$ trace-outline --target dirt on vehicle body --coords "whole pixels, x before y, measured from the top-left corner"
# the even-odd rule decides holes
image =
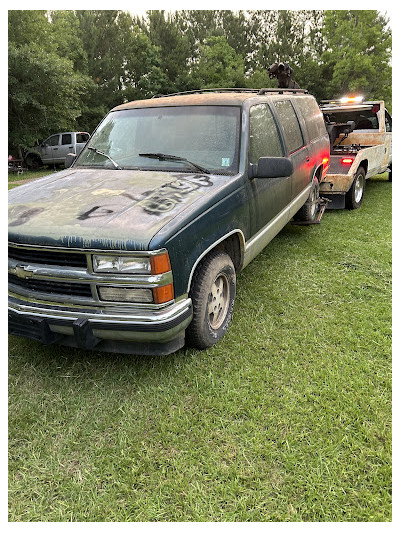
[[[226,333],[231,319],[236,290],[236,274],[254,258],[293,217],[310,223],[317,217],[319,184],[326,174],[329,157],[329,140],[322,114],[314,97],[301,90],[243,90],[229,91],[221,90],[163,97],[128,103],[114,109],[105,117],[71,167],[9,192],[9,332],[48,343],[57,343],[88,349],[146,354],[167,354],[179,349],[185,342],[200,349],[212,346]]]
[[[347,101],[341,101],[324,102],[321,108],[324,115],[331,142],[331,152],[328,173],[320,185],[320,194],[332,200],[327,208],[358,208],[361,204],[364,195],[366,179],[389,170],[389,180],[391,180],[392,152],[392,121],[383,101],[375,101],[354,103],[354,99]]]

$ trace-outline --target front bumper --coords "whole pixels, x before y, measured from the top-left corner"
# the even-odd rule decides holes
[[[72,309],[25,302],[13,296],[9,296],[8,314],[9,318],[9,333],[28,338],[37,340],[45,344],[57,343],[84,349],[94,349],[104,351],[127,353],[154,354],[166,354],[177,350],[184,345],[184,331],[192,319],[192,303],[189,297],[157,310],[147,310],[142,308],[125,314],[121,312],[98,311],[83,309]]]

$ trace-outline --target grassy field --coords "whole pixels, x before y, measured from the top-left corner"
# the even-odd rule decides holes
[[[364,202],[360,210],[326,212],[320,226],[302,227],[288,225],[239,276],[234,316],[229,332],[220,343],[205,352],[186,348],[168,357],[121,356],[40,345],[32,341],[9,336],[9,521],[391,521],[391,185],[384,175],[368,180]]]

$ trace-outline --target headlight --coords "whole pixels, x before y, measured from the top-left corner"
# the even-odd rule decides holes
[[[112,273],[116,273],[151,274],[151,263],[149,257],[139,257],[119,256],[93,255],[93,268],[95,272]]]
[[[125,287],[114,287],[98,286],[98,290],[99,296],[101,300],[116,302],[147,303],[153,303],[153,293],[151,289],[123,288]]]

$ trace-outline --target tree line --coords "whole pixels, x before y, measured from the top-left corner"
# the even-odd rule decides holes
[[[294,70],[294,78],[301,87],[310,91],[318,100],[339,97],[347,92],[360,93],[371,99],[384,99],[391,108],[391,31],[386,17],[375,10],[301,10],[297,11],[279,10],[233,11],[218,10],[147,11],[146,16],[140,17],[118,10],[82,10],[78,11],[10,10],[8,19],[9,43],[9,150],[14,153],[58,131],[80,130],[91,132],[110,108],[127,101],[200,88],[243,87],[248,88],[277,87],[276,80],[269,80],[267,68],[276,60],[288,62]]]

